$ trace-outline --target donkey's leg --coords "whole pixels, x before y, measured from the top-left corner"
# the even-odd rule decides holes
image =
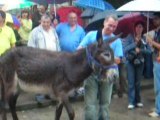
[[[3,82],[1,80],[1,102],[2,114],[1,112],[2,116],[2,120],[7,120],[6,110],[7,108],[7,102],[5,98],[5,90]]]
[[[7,120],[7,102],[3,101],[2,102],[2,113],[1,111],[2,116],[2,120]]]
[[[70,120],[74,120],[75,114],[73,109],[69,101],[69,99],[70,98],[66,97],[63,99],[63,103],[66,109],[69,116],[69,118]]]
[[[63,107],[63,103],[61,102],[60,101],[56,107],[56,109],[55,120],[60,120],[60,118],[62,111]]]
[[[9,96],[9,100],[8,101],[11,112],[13,119],[14,120],[18,120],[18,118],[16,112],[16,105],[17,99],[19,95],[18,93],[14,94],[13,93]]]

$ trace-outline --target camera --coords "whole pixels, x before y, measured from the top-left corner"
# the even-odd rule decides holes
[[[126,59],[131,62],[135,59],[136,55],[136,51],[132,50],[133,51],[129,51],[127,55]]]
[[[133,50],[129,52],[127,56],[127,60],[134,64],[136,66],[140,65],[144,63],[144,58],[142,54],[141,53],[137,54],[136,51]]]

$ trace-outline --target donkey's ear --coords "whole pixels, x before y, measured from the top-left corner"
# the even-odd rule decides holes
[[[102,30],[103,29],[99,29],[97,32],[97,34],[96,38],[98,43],[98,47],[101,47],[103,43]]]
[[[103,39],[101,38],[99,38],[98,41],[98,47],[101,47],[103,43]]]
[[[105,40],[107,44],[109,44],[113,42],[118,38],[121,38],[119,37],[123,34],[121,33],[113,37],[111,37],[106,40]]]

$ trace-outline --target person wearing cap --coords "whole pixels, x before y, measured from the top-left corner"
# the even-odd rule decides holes
[[[155,39],[151,39],[148,35],[147,39],[148,41],[154,49],[153,56],[153,66],[154,64],[153,68],[154,80],[155,98],[155,109],[154,111],[149,113],[149,116],[152,117],[156,117],[160,116],[160,12],[156,12],[158,13],[154,13],[153,23],[156,27],[154,38]]]
[[[6,14],[4,11],[0,10],[0,56],[7,50],[13,47],[15,47],[16,40],[14,32],[12,29],[12,28],[9,27],[5,24]]]

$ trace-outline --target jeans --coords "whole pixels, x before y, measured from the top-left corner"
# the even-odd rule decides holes
[[[85,106],[85,120],[109,120],[109,106],[111,101],[111,97],[112,91],[113,83],[108,83],[106,79],[106,81],[99,81],[96,75],[94,74],[92,74],[84,83],[85,92],[84,96]]]
[[[144,67],[144,72],[143,70],[144,77],[148,79],[153,78],[153,65],[152,54],[146,54],[144,58],[145,58]]]
[[[141,84],[139,83],[141,83],[141,79],[143,71],[143,69],[144,65],[142,64],[138,66],[135,66],[134,64],[127,61],[126,66],[127,64],[127,71],[128,87],[128,94],[129,104],[134,105],[135,105],[140,102],[141,102],[140,89]]]
[[[121,63],[118,65],[119,71],[119,92],[118,90],[119,94],[124,94],[122,93],[127,92],[127,86],[128,88],[127,84],[127,80],[126,67],[125,63]]]
[[[156,98],[155,101],[156,111],[160,116],[160,63],[159,63],[155,61],[154,61],[153,65],[154,64],[153,72],[154,74],[154,86]]]

